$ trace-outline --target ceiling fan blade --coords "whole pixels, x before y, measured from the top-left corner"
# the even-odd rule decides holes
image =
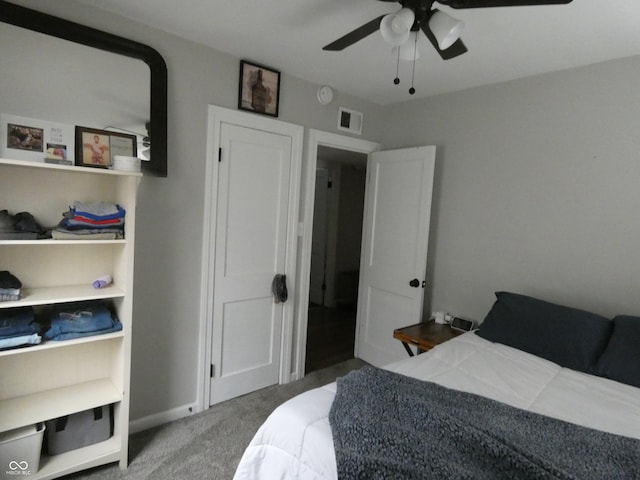
[[[440,49],[437,40],[431,31],[428,25],[428,22],[424,22],[421,26],[422,30],[443,60],[448,60],[454,58],[467,52],[468,51],[461,39],[457,39],[451,46],[444,50]]]
[[[456,9],[483,8],[517,6],[532,6],[545,5],[566,4],[571,3],[572,0],[435,0],[439,3],[450,7]]]
[[[381,16],[367,23],[347,34],[324,47],[323,50],[332,51],[339,51],[361,40],[379,29],[381,20],[383,19],[385,15],[381,15]]]

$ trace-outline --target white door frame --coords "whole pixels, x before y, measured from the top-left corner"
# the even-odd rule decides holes
[[[300,196],[300,184],[304,127],[267,117],[211,105],[209,105],[207,120],[207,150],[206,157],[202,263],[200,300],[200,326],[197,407],[199,412],[210,407],[210,378],[208,366],[212,351],[212,324],[214,285],[214,258],[212,244],[215,240],[216,228],[215,215],[217,211],[218,177],[219,171],[218,160],[220,124],[224,122],[265,131],[292,136],[292,157],[290,183],[289,210],[287,222],[287,249],[285,269],[289,286],[289,297],[293,299],[297,296],[291,286],[296,285],[296,270],[298,223]],[[282,331],[282,344],[280,364],[279,382],[283,384],[291,381],[291,372],[293,337],[293,327],[295,304],[287,302],[284,306],[284,319]]]
[[[375,142],[313,129],[309,129],[306,136],[307,161],[305,167],[303,185],[304,205],[303,218],[300,226],[303,233],[302,242],[300,249],[298,275],[296,286],[296,322],[297,326],[296,349],[296,357],[291,380],[304,378],[305,370],[307,329],[308,323],[309,290],[310,284],[309,277],[310,273],[313,221],[313,207],[315,192],[315,176],[317,164],[317,151],[319,146],[324,146],[361,153],[368,154],[381,149],[380,144]]]

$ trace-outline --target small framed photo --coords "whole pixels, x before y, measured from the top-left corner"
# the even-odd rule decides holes
[[[245,110],[271,116],[278,117],[280,82],[280,72],[270,68],[243,60],[241,60],[240,65],[238,109]]]
[[[11,159],[38,162],[48,162],[72,165],[74,160],[74,126],[40,119],[24,117],[0,113],[0,156]]]
[[[43,152],[44,129],[31,126],[8,123],[7,126],[7,147],[12,149],[23,150],[31,152]]]
[[[81,166],[104,168],[110,168],[113,164],[114,155],[137,156],[137,139],[135,135],[76,126],[75,141],[76,139],[75,151],[76,165]]]

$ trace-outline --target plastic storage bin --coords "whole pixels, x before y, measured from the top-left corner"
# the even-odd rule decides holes
[[[40,424],[23,427],[5,432],[0,433],[0,476],[4,475],[8,478],[13,475],[31,475],[38,472],[45,428],[45,424],[39,423]]]
[[[103,406],[80,412],[45,422],[47,430],[44,441],[44,451],[49,455],[55,455],[110,439],[113,431],[113,423],[112,406]]]

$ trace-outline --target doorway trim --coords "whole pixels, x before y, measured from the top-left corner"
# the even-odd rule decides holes
[[[304,177],[302,181],[303,214],[300,229],[304,233],[299,251],[299,267],[296,285],[297,296],[296,301],[296,319],[297,326],[295,367],[292,374],[291,379],[302,379],[305,375],[306,349],[306,337],[307,337],[311,256],[312,248],[313,213],[315,190],[315,178],[317,163],[317,153],[319,145],[368,155],[381,149],[380,143],[313,129],[309,129],[306,135],[307,159],[304,169]]]
[[[215,293],[213,244],[215,240],[218,185],[218,173],[219,137],[220,125],[225,122],[278,134],[284,134],[292,137],[292,161],[290,175],[289,211],[287,221],[287,251],[285,269],[286,276],[296,285],[297,231],[300,201],[300,185],[303,151],[303,126],[297,125],[266,117],[209,104],[207,115],[207,150],[205,164],[205,186],[200,303],[200,328],[198,377],[197,386],[197,408],[198,412],[208,409],[210,405],[210,376],[208,363],[212,353],[213,297]],[[295,315],[295,304],[285,310],[281,339],[282,344],[280,361],[279,384],[291,382],[292,355]]]

